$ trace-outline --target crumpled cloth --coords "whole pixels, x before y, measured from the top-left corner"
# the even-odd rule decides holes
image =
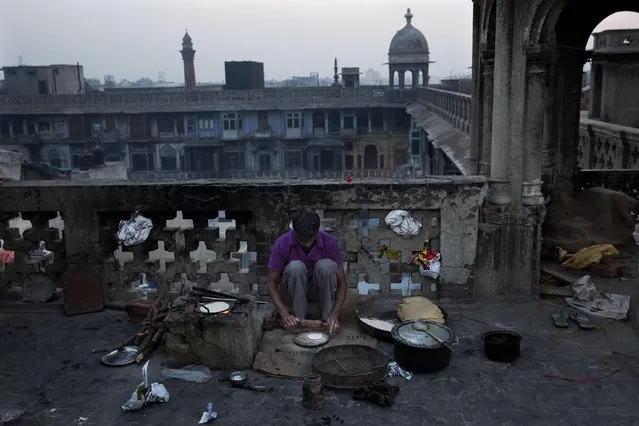
[[[598,292],[589,275],[585,275],[578,280],[572,285],[573,297],[565,298],[567,304],[571,307],[592,316],[621,320],[626,318],[630,307],[630,296],[626,295],[602,293]]]
[[[152,220],[142,216],[139,212],[135,212],[132,216],[130,220],[124,220],[120,221],[118,231],[116,235],[117,241],[125,246],[133,246],[144,242],[148,238],[153,227]]]
[[[0,239],[0,270],[4,270],[5,266],[6,265],[14,262],[15,258],[15,251],[9,250],[4,249],[4,240]]]
[[[416,236],[420,231],[422,224],[410,215],[409,211],[403,210],[392,210],[385,218],[385,223],[397,234],[401,236]]]
[[[362,400],[371,402],[383,407],[394,405],[395,398],[399,392],[399,387],[384,382],[380,382],[355,389],[353,393],[353,400]]]

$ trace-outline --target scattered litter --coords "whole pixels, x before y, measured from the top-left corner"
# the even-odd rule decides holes
[[[208,367],[200,365],[189,365],[179,369],[162,368],[161,375],[162,379],[176,379],[196,383],[207,383],[213,378],[213,374]]]
[[[573,308],[585,313],[589,315],[618,320],[626,319],[630,306],[630,296],[625,295],[601,293],[597,292],[596,288],[589,275],[584,275],[572,285],[573,297],[568,297],[565,299],[567,304]]]
[[[79,417],[78,420],[79,423],[82,423],[88,421],[88,417]]]
[[[132,411],[140,409],[149,403],[158,402],[169,402],[169,394],[164,385],[157,383],[152,383],[149,387],[148,380],[148,372],[147,374],[148,366],[150,361],[147,361],[142,368],[142,374],[143,380],[132,394],[128,401],[121,407],[123,411]]]
[[[49,413],[54,413],[58,410],[55,408],[51,408],[49,411]]]
[[[395,362],[392,362],[388,364],[389,372],[389,376],[393,377],[397,376],[401,376],[403,377],[407,380],[411,380],[413,376],[413,374],[404,369]]]
[[[385,223],[397,234],[401,236],[416,236],[420,231],[422,224],[410,215],[409,211],[403,210],[392,210],[385,218]]]
[[[201,418],[198,423],[199,424],[203,424],[208,423],[208,422],[217,418],[217,413],[213,411],[213,405],[210,401],[207,405],[207,411],[206,411],[202,414]]]
[[[438,278],[441,268],[441,254],[430,248],[430,243],[427,241],[422,251],[414,254],[410,258],[410,262],[418,266],[419,268],[420,275],[431,278],[436,279]]]
[[[141,215],[140,212],[136,211],[132,215],[130,220],[124,220],[120,221],[118,231],[116,235],[117,241],[125,246],[132,246],[140,244],[147,240],[153,227],[152,220]]]
[[[573,255],[571,256],[564,251],[560,250],[560,258],[567,258],[567,260],[563,261],[562,266],[574,269],[586,269],[591,265],[600,262],[603,258],[615,256],[619,255],[619,251],[611,244],[597,244],[582,249]]]
[[[29,253],[29,260],[35,263],[39,263],[40,270],[42,271],[46,270],[47,265],[48,265],[54,261],[54,253],[51,251],[46,249],[45,241],[40,241],[37,249],[31,250]]]

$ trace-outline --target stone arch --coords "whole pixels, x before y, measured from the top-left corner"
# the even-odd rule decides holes
[[[364,153],[364,159],[363,163],[364,169],[378,169],[378,147],[374,144],[369,144],[365,146]]]
[[[495,44],[496,11],[496,0],[489,0],[484,3],[484,7],[482,13],[482,19],[480,43],[486,50],[494,50]]]

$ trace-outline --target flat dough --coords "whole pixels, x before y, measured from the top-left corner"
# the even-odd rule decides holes
[[[212,302],[205,305],[199,307],[199,311],[202,313],[207,313],[214,314],[223,312],[229,309],[231,307],[228,303],[220,301],[216,301],[218,302]]]
[[[422,320],[428,320],[443,324],[445,322],[442,311],[432,302],[427,298],[420,296],[405,298],[402,303],[398,307],[398,317],[401,321]]]

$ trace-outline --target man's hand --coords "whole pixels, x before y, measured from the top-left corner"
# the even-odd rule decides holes
[[[339,314],[331,314],[328,318],[325,323],[328,328],[330,334],[336,334],[339,332],[340,328]]]
[[[288,329],[294,327],[298,324],[298,319],[293,315],[287,312],[288,313],[282,314],[284,315],[281,314],[282,319],[282,323],[285,329]]]

